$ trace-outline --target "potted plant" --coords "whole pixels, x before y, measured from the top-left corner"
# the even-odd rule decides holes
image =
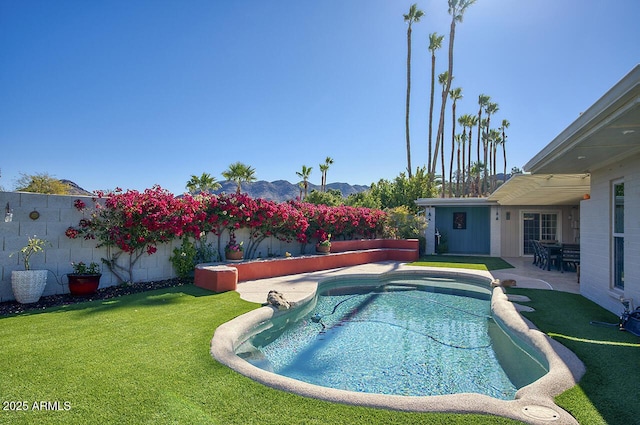
[[[224,249],[225,251],[225,256],[226,260],[230,260],[237,261],[243,259],[243,250],[244,252],[243,242],[238,243],[235,238],[235,234],[231,232],[229,241]]]
[[[71,263],[73,268],[73,272],[67,274],[69,285],[69,290],[72,295],[77,295],[81,296],[94,294],[99,287],[101,275],[100,267],[98,263],[92,262],[88,265],[83,262],[76,263]]]
[[[13,270],[11,276],[12,288],[16,301],[25,304],[37,302],[40,298],[43,292],[47,282],[47,270],[31,270],[30,260],[33,255],[44,251],[46,245],[50,245],[49,241],[35,237],[29,237],[27,245],[17,252],[9,255],[11,256],[17,253],[22,260],[24,265],[24,270]]]
[[[320,241],[316,246],[316,252],[325,254],[330,252],[331,242],[330,243],[331,235],[332,234],[328,234],[325,238]]]

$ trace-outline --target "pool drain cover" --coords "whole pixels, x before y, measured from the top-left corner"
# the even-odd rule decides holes
[[[522,412],[527,416],[538,420],[547,421],[553,421],[557,420],[561,417],[557,412],[550,408],[543,406],[531,405],[523,407]]]

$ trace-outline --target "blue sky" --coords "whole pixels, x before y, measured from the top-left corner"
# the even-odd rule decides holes
[[[295,173],[305,165],[313,167],[310,182],[320,184],[319,164],[329,155],[335,160],[328,173],[328,181],[367,185],[380,179],[392,179],[406,169],[404,113],[406,82],[406,24],[402,18],[412,2],[381,0],[263,1],[165,0],[53,1],[0,0],[0,185],[10,191],[21,174],[45,173],[74,181],[88,190],[121,188],[142,190],[156,184],[180,194],[192,174],[210,173],[219,180],[228,165],[239,160],[255,168],[258,179],[299,181]],[[501,107],[491,122],[510,121],[507,144],[508,168],[521,167],[640,61],[640,0],[478,0],[467,12],[456,33],[453,87],[462,87],[464,98],[458,102],[458,114],[477,113],[477,95],[486,93]],[[426,164],[430,58],[427,48],[429,32],[445,34],[445,46],[438,53],[437,73],[446,70],[449,20],[446,0],[417,2],[426,15],[413,28],[411,131],[413,168]]]

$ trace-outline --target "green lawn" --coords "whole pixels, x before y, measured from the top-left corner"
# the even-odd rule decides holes
[[[236,373],[214,361],[209,354],[210,340],[216,326],[258,306],[239,299],[238,293],[213,294],[193,286],[183,286],[34,313],[0,319],[2,366],[0,389],[4,408],[28,407],[29,411],[0,410],[0,424],[83,424],[87,423],[152,424],[508,424],[516,421],[479,415],[423,414],[390,411],[343,405],[305,398],[268,388]],[[589,321],[615,322],[618,318],[578,295],[547,291],[511,288],[508,292],[528,295],[536,312],[527,314],[541,329],[573,350],[587,364],[587,373],[579,385],[559,396],[557,402],[577,417],[582,424],[634,423],[640,415],[637,392],[640,375],[640,340],[631,334],[611,328],[592,326]],[[41,402],[50,402],[44,407],[60,407],[59,411],[32,409]]]
[[[29,411],[0,410],[0,424],[72,424],[101,423],[126,424],[305,424],[501,424],[518,423],[510,420],[476,415],[424,414],[389,411],[329,403],[273,390],[240,375],[214,361],[209,354],[210,340],[216,326],[258,306],[241,300],[237,293],[211,294],[192,285],[127,296],[109,301],[99,301],[43,312],[0,318],[2,372],[0,376],[0,389],[3,403],[16,402],[6,408],[29,407]],[[45,407],[55,407],[57,401],[60,411],[32,410],[42,402],[49,402]]]
[[[532,301],[524,304],[532,307],[537,311],[522,314],[535,323],[538,328],[570,349],[586,364],[587,372],[578,385],[557,397],[556,402],[576,417],[583,424],[627,424],[638,423],[640,416],[639,390],[640,386],[640,338],[630,333],[618,330],[617,327],[594,326],[589,322],[594,321],[617,323],[618,317],[579,295],[553,291],[509,288],[508,293],[527,295]]]
[[[433,255],[423,257],[418,261],[410,264],[412,265],[423,266],[440,267],[463,268],[477,270],[487,270],[489,271],[510,268],[514,267],[500,257],[471,256]]]

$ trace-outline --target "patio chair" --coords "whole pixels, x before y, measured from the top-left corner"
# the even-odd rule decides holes
[[[542,260],[540,249],[540,247],[538,241],[532,240],[530,240],[531,246],[533,250],[533,264],[539,267]]]
[[[561,254],[561,272],[564,272],[568,267],[576,271],[577,271],[580,263],[580,244],[563,244]]]
[[[549,255],[549,251],[538,241],[536,241],[536,245],[538,249],[539,260],[538,265],[539,267],[543,269],[547,269],[550,267],[550,263],[549,263],[551,260]]]

